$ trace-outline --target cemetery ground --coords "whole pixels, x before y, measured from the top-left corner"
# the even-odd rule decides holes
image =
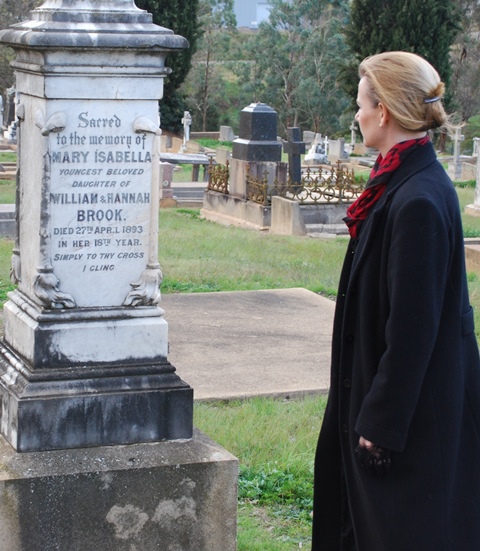
[[[195,425],[240,459],[238,533],[238,551],[290,551],[309,548],[314,452],[325,404],[325,396],[309,396],[292,400],[257,398],[241,401],[219,402],[196,402],[195,407]],[[343,237],[328,239],[274,235],[233,227],[225,227],[201,219],[198,209],[161,209],[160,217],[159,258],[165,278],[161,288],[163,293],[274,289],[302,287],[334,299],[347,239]],[[13,241],[2,237],[0,241],[0,303],[5,302],[7,292],[13,288],[9,280],[10,260]],[[469,272],[471,301],[476,311],[477,339],[480,339],[480,276]],[[0,180],[0,203],[13,203],[15,196],[14,182]],[[463,215],[465,232],[468,237],[480,236],[480,218]],[[474,188],[457,186],[457,190],[462,208],[473,201]],[[191,173],[186,166],[185,174]]]

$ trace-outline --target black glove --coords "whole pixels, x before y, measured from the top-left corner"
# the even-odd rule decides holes
[[[369,448],[357,446],[355,450],[358,460],[365,471],[376,476],[386,475],[391,470],[391,454],[390,450],[375,446]]]

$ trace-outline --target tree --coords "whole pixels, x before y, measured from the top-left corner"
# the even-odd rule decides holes
[[[191,59],[194,54],[199,34],[197,19],[198,0],[135,0],[136,6],[153,14],[153,23],[173,30],[177,34],[185,37],[189,42],[190,48],[172,54],[168,61],[174,72],[166,78],[164,89],[164,98],[161,102],[162,128],[179,131],[182,127],[181,120],[185,106],[184,97],[177,91],[191,68]],[[44,3],[44,0],[3,0],[0,4],[0,28],[5,28],[17,22],[27,19],[29,11]],[[0,46],[0,88],[2,92],[13,84],[13,70],[8,66],[13,57],[12,51],[4,46]]]
[[[301,126],[328,134],[339,130],[340,116],[348,104],[337,83],[338,69],[338,60],[344,56],[346,48],[340,29],[345,22],[348,11],[348,3],[341,0],[297,0],[293,2],[286,0],[272,0],[269,22],[261,22],[251,54],[255,62],[252,66],[251,82],[255,82],[255,90],[257,99],[268,104],[277,110],[280,123],[285,129],[290,126]]]
[[[185,107],[185,98],[179,90],[190,70],[192,58],[196,50],[199,36],[199,28],[197,22],[197,16],[199,0],[135,0],[136,6],[151,13],[155,24],[171,29],[177,34],[186,38],[189,42],[189,48],[175,53],[167,61],[174,72],[165,79],[164,96],[160,103],[162,129],[179,132],[182,127],[181,121]]]
[[[449,55],[452,44],[459,29],[459,15],[454,0],[351,0],[350,24],[346,28],[346,38],[355,58],[349,67],[356,81],[357,67],[359,62],[368,56],[385,51],[402,50],[416,53],[427,59],[437,70],[448,87],[451,75],[451,71]]]
[[[209,124],[217,124],[220,112],[219,108],[224,96],[223,92],[225,88],[221,66],[225,60],[225,53],[229,48],[230,39],[236,28],[236,18],[233,10],[234,4],[233,0],[200,0],[198,19],[201,35],[198,46],[198,51],[194,57],[192,69],[189,74],[184,89],[188,96],[188,104],[194,114],[194,127],[199,126],[196,119],[200,118],[202,131],[206,131]]]
[[[462,30],[458,35],[452,49],[451,56],[453,74],[451,87],[454,106],[458,111],[462,121],[466,121],[474,115],[478,114],[480,109],[480,6],[477,0],[463,0],[458,3],[462,16]]]
[[[29,12],[38,6],[42,4],[44,0],[5,0],[0,3],[0,29],[5,29],[14,24],[28,19]],[[14,57],[13,50],[5,45],[0,45],[0,93],[5,97],[5,90],[14,84],[14,74],[13,69],[9,66]]]

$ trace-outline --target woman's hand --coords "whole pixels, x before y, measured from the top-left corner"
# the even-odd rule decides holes
[[[371,441],[365,439],[364,437],[360,436],[359,442],[359,446],[362,448],[367,448],[365,449],[369,450],[375,446]]]
[[[355,451],[358,459],[365,471],[375,475],[385,475],[391,470],[391,462],[390,451],[377,446],[375,444],[361,436],[357,447]]]

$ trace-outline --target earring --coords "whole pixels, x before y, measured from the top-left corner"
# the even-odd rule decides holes
[[[381,121],[378,126],[381,128],[383,125]]]

